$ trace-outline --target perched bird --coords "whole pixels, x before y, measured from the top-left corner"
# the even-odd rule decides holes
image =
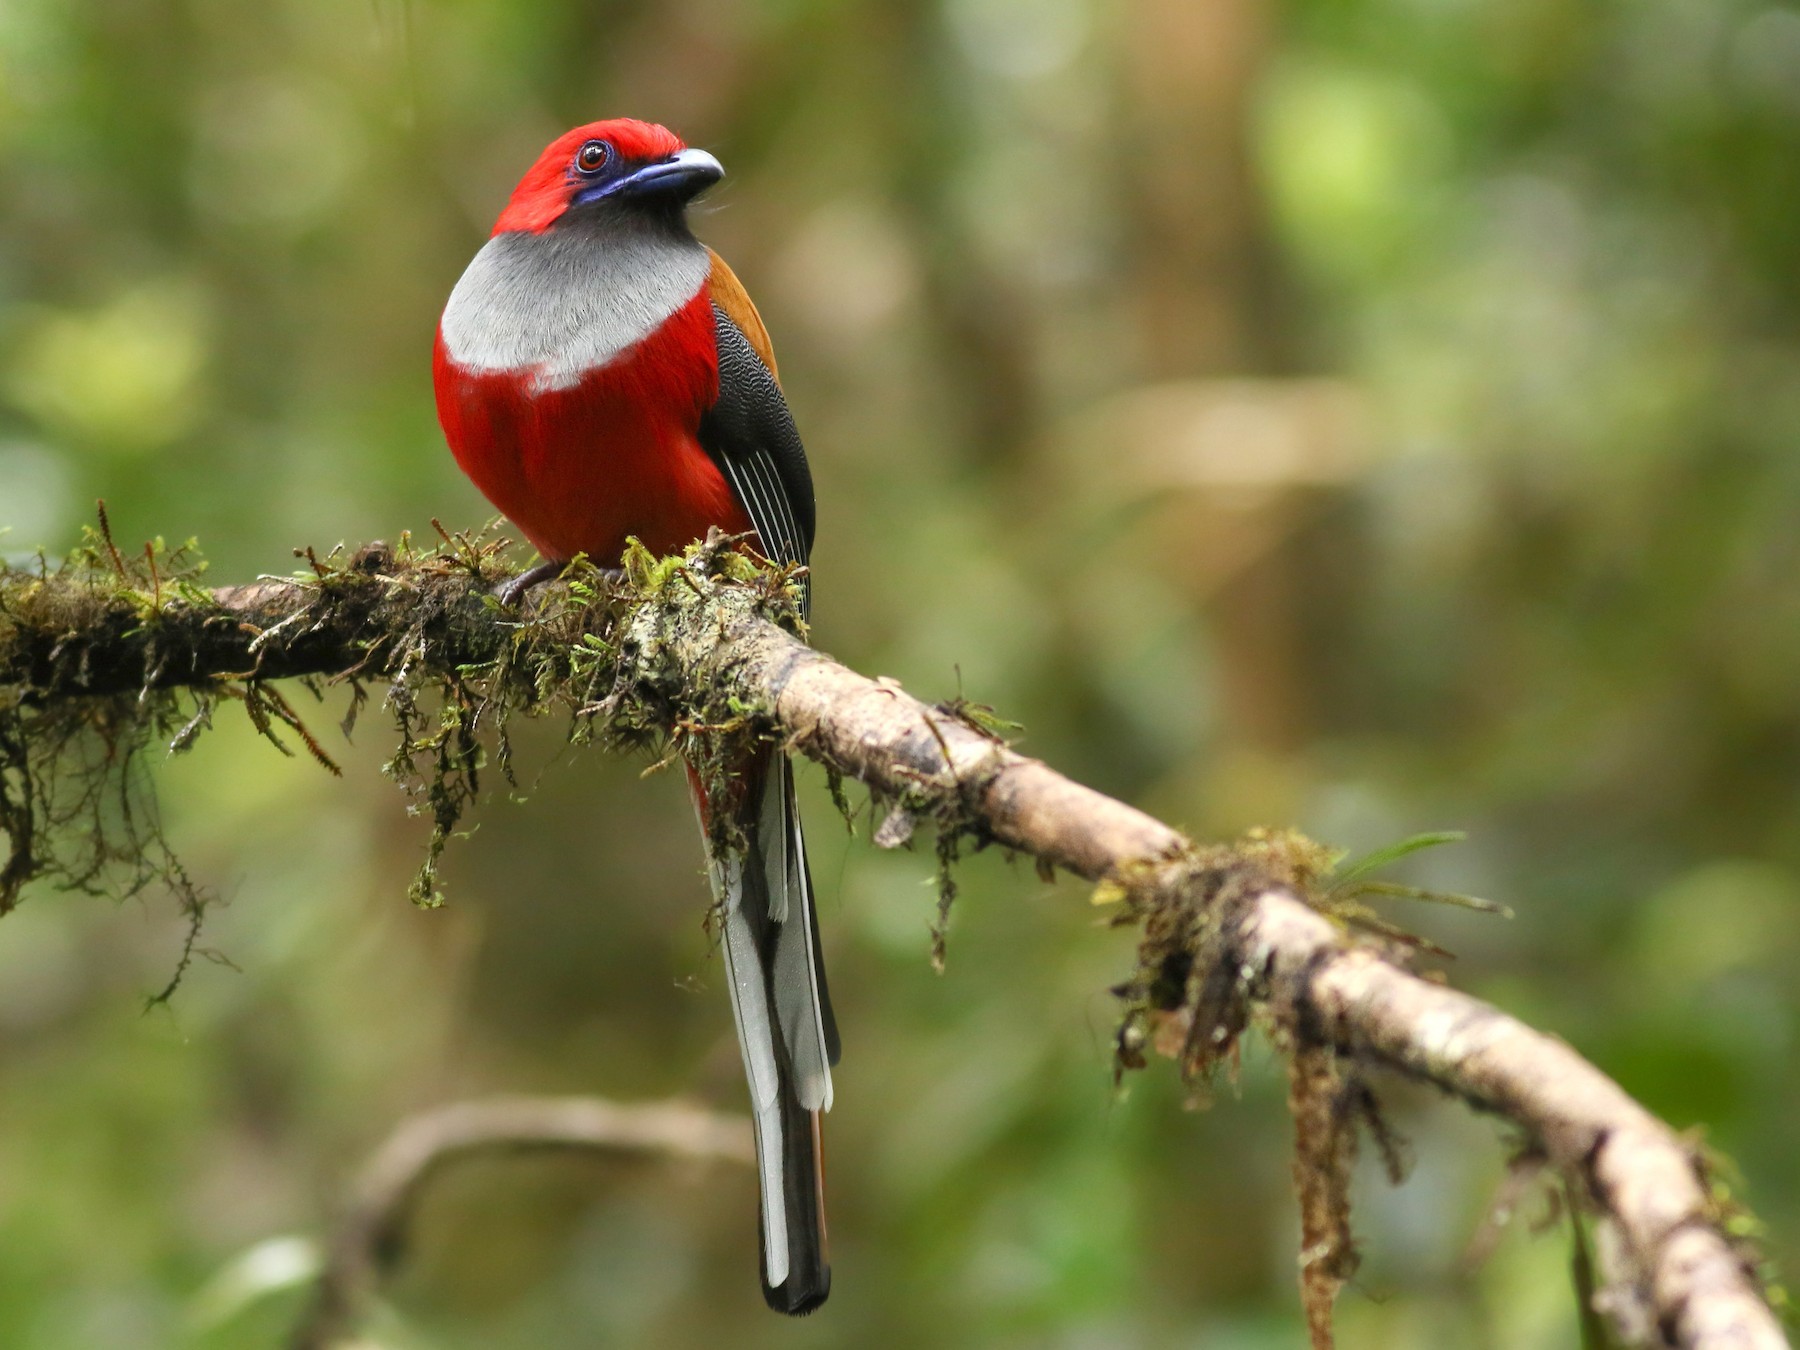
[[[806,565],[816,525],[811,475],[760,316],[731,270],[690,232],[685,208],[724,173],[718,161],[657,125],[621,118],[578,127],[551,143],[517,185],[490,235],[454,288],[439,324],[433,359],[439,422],[460,467],[555,568],[580,553],[603,565],[617,562],[630,535],[657,554],[674,552],[717,526],[729,532],[754,531],[761,552],[774,561]],[[792,1315],[812,1311],[829,1294],[819,1117],[831,1104],[838,1038],[821,963],[806,851],[787,757],[771,748],[732,766],[718,801],[689,773],[704,832],[710,811],[729,811],[745,847],[713,861],[712,877],[723,917],[723,952],[753,1110],[761,1186],[762,1283],[769,1306]]]

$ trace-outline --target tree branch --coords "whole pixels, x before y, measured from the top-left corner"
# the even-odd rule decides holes
[[[452,1104],[412,1116],[401,1122],[365,1166],[355,1184],[349,1205],[334,1232],[310,1307],[291,1340],[293,1350],[327,1350],[349,1336],[360,1323],[385,1271],[395,1265],[403,1245],[406,1226],[424,1188],[448,1167],[483,1154],[564,1151],[649,1154],[671,1158],[753,1164],[754,1152],[749,1121],[674,1104],[625,1106],[594,1098],[544,1098],[518,1097]]]
[[[704,773],[722,738],[770,734],[837,773],[858,778],[893,809],[876,842],[904,843],[918,819],[935,822],[951,856],[959,840],[999,844],[1100,884],[1095,897],[1144,931],[1119,1057],[1133,1065],[1148,1042],[1200,1075],[1226,1055],[1248,1022],[1259,1018],[1290,1053],[1308,1234],[1303,1287],[1314,1326],[1355,1259],[1347,1228],[1347,1150],[1337,1134],[1376,1114],[1360,1073],[1377,1064],[1427,1082],[1521,1128],[1591,1205],[1603,1237],[1605,1311],[1631,1340],[1703,1350],[1756,1350],[1788,1344],[1758,1288],[1748,1252],[1727,1236],[1697,1151],[1567,1046],[1488,1005],[1412,973],[1405,944],[1354,935],[1333,903],[1329,857],[1293,836],[1265,836],[1239,848],[1201,848],[1166,825],[1008,748],[967,705],[927,707],[892,683],[860,676],[798,640],[784,577],[756,566],[715,537],[678,562],[627,556],[627,580],[613,585],[589,570],[523,618],[499,611],[487,594],[507,574],[494,549],[459,540],[433,556],[398,556],[376,545],[316,576],[148,601],[123,573],[112,582],[101,565],[46,575],[0,574],[0,694],[11,688],[14,720],[94,694],[142,698],[180,686],[210,691],[295,675],[390,681],[390,697],[434,682],[460,714],[466,744],[483,718],[561,705],[621,736],[663,734]]]

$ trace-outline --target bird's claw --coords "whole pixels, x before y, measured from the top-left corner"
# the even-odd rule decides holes
[[[560,576],[567,564],[560,562],[543,562],[500,584],[494,592],[496,598],[505,608],[518,608],[529,589]],[[618,585],[625,580],[625,570],[621,567],[597,569],[599,577],[608,585]]]
[[[559,576],[566,564],[547,560],[500,584],[494,593],[501,605],[507,608],[517,608],[527,592],[533,587]]]

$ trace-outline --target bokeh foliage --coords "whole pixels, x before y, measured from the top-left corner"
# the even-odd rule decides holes
[[[816,635],[836,655],[934,697],[962,691],[1024,721],[1027,748],[1204,836],[1281,823],[1356,849],[1451,825],[1471,842],[1413,859],[1411,880],[1506,899],[1519,916],[1406,915],[1456,952],[1455,979],[1576,1042],[1657,1110],[1735,1157],[1780,1264],[1800,1258],[1795,949],[1800,946],[1800,250],[1800,8],[1751,0],[670,0],[275,0],[0,0],[0,516],[8,552],[67,548],[102,495],[121,539],[199,536],[220,580],[289,568],[289,551],[486,519],[436,434],[426,362],[436,310],[525,162],[565,125],[622,111],[671,123],[732,171],[698,222],[763,305],[820,486]],[[156,775],[167,829],[197,879],[219,894],[210,948],[170,1009],[138,1015],[181,951],[177,908],[36,893],[0,925],[0,1344],[266,1346],[293,1302],[221,1300],[215,1274],[273,1237],[317,1234],[351,1163],[407,1109],[469,1093],[534,1089],[738,1100],[736,1052],[704,933],[699,852],[678,777],[563,749],[554,726],[520,747],[529,803],[493,802],[446,862],[447,908],[416,912],[403,899],[426,832],[378,770],[391,746],[359,735],[339,783],[229,720]],[[846,1056],[831,1131],[836,1292],[822,1316],[791,1326],[759,1307],[749,1177],[630,1166],[511,1162],[462,1174],[430,1202],[382,1344],[457,1347],[728,1344],[1184,1346],[1246,1350],[1300,1342],[1281,1079],[1254,1051],[1235,1099],[1189,1115],[1166,1068],[1110,1093],[1109,1041],[1128,940],[1096,930],[1083,896],[986,857],[966,864],[946,975],[929,970],[932,862],[845,839],[816,778],[807,792]],[[1535,1200],[1479,1272],[1462,1261],[1509,1142],[1450,1108],[1394,1090],[1415,1177],[1361,1192],[1368,1260],[1340,1315],[1347,1345],[1541,1347],[1573,1342],[1565,1238],[1525,1233]]]

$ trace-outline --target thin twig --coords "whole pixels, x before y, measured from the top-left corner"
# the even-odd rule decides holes
[[[748,1164],[755,1160],[749,1121],[676,1103],[625,1105],[589,1097],[558,1098],[508,1097],[451,1104],[403,1120],[364,1166],[353,1187],[350,1203],[337,1225],[310,1306],[291,1339],[292,1350],[326,1350],[347,1340],[356,1330],[402,1250],[406,1225],[422,1193],[448,1167],[481,1155],[560,1151],[640,1154],[664,1158]]]

